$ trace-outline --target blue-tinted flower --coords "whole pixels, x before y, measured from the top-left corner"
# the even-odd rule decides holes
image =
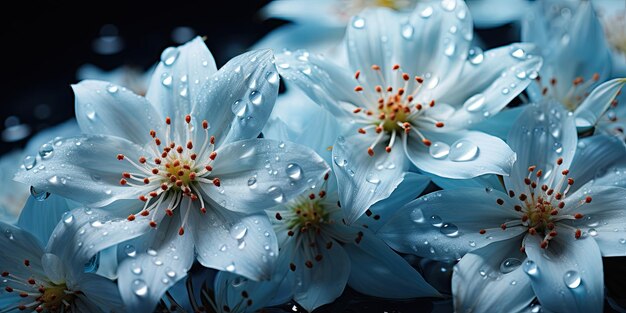
[[[412,163],[420,170],[448,178],[469,178],[489,173],[506,175],[515,159],[514,153],[499,139],[480,132],[466,130],[469,126],[479,122],[498,112],[530,83],[528,76],[535,72],[541,64],[541,59],[530,54],[530,46],[518,44],[483,52],[478,49],[470,49],[472,30],[471,18],[464,3],[459,1],[420,3],[411,16],[403,16],[386,9],[366,10],[353,18],[347,33],[347,45],[351,69],[335,64],[321,56],[314,56],[305,51],[287,52],[278,57],[278,69],[288,81],[292,81],[320,105],[328,110],[345,126],[352,128],[354,133],[338,141],[333,148],[334,169],[339,181],[339,194],[349,194],[352,200],[345,205],[355,210],[348,215],[347,222],[353,222],[373,203],[387,197],[401,180],[401,174]]]
[[[508,142],[519,158],[509,177],[504,177],[505,192],[489,188],[463,188],[436,192],[425,196],[403,207],[377,234],[398,251],[439,259],[456,259],[463,257],[456,267],[453,277],[453,291],[456,311],[522,311],[537,297],[544,309],[557,312],[602,312],[603,292],[602,256],[624,256],[626,189],[614,185],[624,186],[622,175],[623,168],[613,168],[626,156],[626,149],[620,141],[608,136],[596,136],[577,141],[573,115],[562,108],[558,102],[527,106],[509,134]]]
[[[166,289],[184,276],[194,260],[194,252],[203,266],[230,271],[255,279],[267,279],[277,254],[276,240],[263,209],[287,201],[308,187],[307,179],[325,174],[329,167],[312,151],[300,145],[256,138],[272,109],[278,89],[278,77],[270,51],[254,51],[238,56],[217,71],[213,58],[201,39],[197,38],[181,47],[165,49],[145,98],[111,83],[96,81],[85,81],[73,86],[76,97],[76,112],[78,123],[85,135],[59,141],[37,161],[46,168],[38,171],[24,169],[16,178],[41,190],[61,195],[90,207],[73,211],[76,223],[64,225],[65,241],[76,250],[91,256],[105,248],[126,241],[121,247],[127,257],[118,267],[120,291],[130,309],[153,307]],[[233,246],[227,253],[217,254],[222,244]]]
[[[124,86],[133,92],[139,95],[145,95],[150,81],[151,75],[154,70],[153,68],[145,72],[133,67],[123,66],[110,71],[106,71],[90,64],[85,64],[78,69],[76,75],[79,80],[97,80],[106,81],[120,86]]]

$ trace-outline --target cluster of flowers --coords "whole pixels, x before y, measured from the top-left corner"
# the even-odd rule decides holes
[[[474,22],[466,4],[462,0],[412,1],[371,1],[387,7],[372,8],[367,1],[357,1],[329,15],[329,2],[292,1],[273,2],[266,10],[277,16],[306,20],[277,30],[258,46],[308,47],[312,50],[255,50],[235,57],[219,70],[201,38],[164,50],[144,96],[110,82],[86,80],[73,86],[78,129],[38,145],[37,154],[25,156],[15,179],[29,186],[31,194],[16,223],[0,223],[1,312],[151,312],[159,305],[178,311],[185,300],[195,311],[248,312],[293,300],[309,312],[338,298],[347,286],[363,294],[385,298],[443,297],[407,260],[406,255],[453,263],[452,296],[455,312],[512,312],[516,311],[601,312],[604,304],[603,257],[626,256],[626,150],[623,120],[626,112],[617,102],[625,80],[612,59],[624,58],[624,24],[616,22],[618,30],[606,32],[589,1],[512,1],[531,13],[522,20],[522,42],[485,51],[472,45]],[[212,282],[210,288],[196,289],[198,294],[185,294],[188,275]],[[316,22],[346,34],[339,45],[331,32],[309,30]],[[287,93],[278,96],[280,78],[286,83]],[[476,5],[487,6],[505,2],[481,0]],[[319,6],[321,17],[310,13],[309,5]],[[489,25],[497,19],[483,12]]]

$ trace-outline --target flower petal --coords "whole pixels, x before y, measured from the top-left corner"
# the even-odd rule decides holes
[[[119,161],[116,156],[121,153],[126,157],[136,160],[145,152],[142,148],[125,139],[111,136],[99,136],[93,135],[59,140],[52,146],[54,150],[42,158],[38,156],[37,166],[29,170],[22,170],[14,177],[17,181],[34,186],[37,190],[50,192],[78,202],[95,206],[103,206],[120,199],[135,199],[143,192],[139,189],[120,185],[121,172],[132,172],[136,169],[125,161]]]
[[[415,166],[424,171],[446,178],[462,179],[471,178],[485,174],[509,175],[516,158],[515,153],[499,138],[475,131],[462,131],[464,132],[440,133],[423,133],[432,143],[430,148],[425,146],[420,139],[410,135],[405,142],[407,156]],[[442,156],[433,150],[438,146],[446,147],[448,153]]]
[[[305,24],[310,23],[340,27],[345,26],[343,20],[339,19],[340,14],[329,14],[335,10],[336,10],[335,3],[328,1],[324,1],[310,2],[306,0],[290,0],[288,1],[273,1],[269,3],[261,9],[261,13],[264,18],[277,18],[291,21],[297,24],[303,23]]]
[[[469,7],[474,23],[477,28],[492,28],[502,26],[506,24],[518,22],[527,11],[530,4],[527,0],[514,0],[505,2],[497,0],[475,0],[467,2]]]
[[[1,271],[6,271],[16,276],[23,277],[29,277],[34,276],[39,279],[45,276],[42,266],[42,257],[44,252],[42,247],[37,238],[36,238],[28,232],[12,225],[0,222],[0,231],[3,233],[0,237],[0,250],[8,252],[0,254],[0,264],[4,269]],[[25,260],[30,261],[30,266],[25,266]]]
[[[279,80],[274,63],[274,58],[271,50],[259,50],[245,53],[233,58],[208,80],[193,99],[194,103],[191,114],[199,120],[207,120],[209,124],[209,132],[216,137],[217,146],[243,139],[255,138],[259,135],[273,108],[278,92]]]
[[[533,165],[544,172],[543,176],[538,184],[540,186],[553,175],[560,175],[561,170],[556,169],[557,158],[563,158],[563,164],[558,168],[567,169],[573,160],[577,144],[577,136],[572,115],[566,111],[559,103],[552,101],[527,105],[524,111],[513,125],[508,137],[507,143],[517,154],[517,163],[512,169],[510,176],[504,178],[505,186],[509,189],[517,192],[528,189],[523,180],[528,174],[528,167]]]
[[[46,244],[57,224],[61,219],[64,213],[79,206],[78,204],[56,195],[51,195],[44,201],[38,201],[33,197],[29,197],[26,204],[19,217],[17,224],[17,226],[29,232],[39,239],[42,246]]]
[[[136,312],[151,311],[166,291],[178,281],[185,277],[194,260],[194,247],[195,229],[191,223],[186,226],[184,235],[179,235],[179,230],[182,220],[181,214],[176,214],[170,218],[168,217],[162,219],[156,230],[129,242],[132,246],[130,250],[125,245],[124,250],[133,251],[137,254],[126,253],[126,257],[120,264],[118,270],[118,282],[119,290],[128,312]],[[185,199],[181,205],[186,206],[186,202],[191,200]]]
[[[345,33],[345,24],[341,27],[330,27],[316,23],[315,25],[308,24],[287,24],[276,28],[268,33],[253,45],[251,49],[255,50],[260,49],[272,49],[275,51],[281,51],[282,49],[295,50],[303,48],[312,49],[312,52],[328,52],[335,53]],[[311,13],[308,9],[312,3],[308,3],[306,13]],[[293,1],[281,1],[279,2],[295,2]],[[269,3],[271,5],[280,1]]]
[[[83,133],[94,135],[106,135],[120,137],[143,146],[151,140],[150,129],[160,131],[163,119],[164,119],[151,103],[143,97],[139,96],[125,88],[104,81],[86,80],[72,86],[76,99],[75,103],[76,119]]]
[[[593,184],[597,186],[617,186],[626,187],[626,179],[622,172],[626,167],[626,163],[624,159],[626,155],[626,148],[623,142],[616,137],[604,135],[598,135],[579,139],[575,156],[570,168],[570,177],[574,179],[576,184],[571,187],[581,186],[594,179]]]
[[[275,264],[278,251],[276,236],[267,216],[264,212],[248,215],[217,208],[211,208],[204,214],[195,209],[191,216],[196,229],[194,237],[199,262],[204,266],[220,270],[224,270],[238,274],[254,280],[269,280]]]
[[[53,283],[58,284],[65,283],[66,278],[65,265],[61,259],[57,256],[53,254],[49,253],[44,253],[41,259],[42,265],[47,278]]]
[[[520,114],[524,111],[525,107],[523,106],[516,107],[502,110],[493,116],[469,128],[470,130],[474,130],[483,132],[487,134],[495,136],[504,140],[506,140],[509,132],[511,128],[511,121],[517,120]]]
[[[576,240],[572,230],[557,227],[558,236],[550,240],[549,246],[545,249],[540,248],[541,236],[527,236],[525,242],[525,250],[528,257],[525,267],[529,269],[528,262],[533,262],[537,269],[536,271],[527,272],[532,284],[533,289],[543,307],[554,312],[602,312],[604,295],[603,266],[600,250],[592,237],[582,237]]]
[[[430,286],[418,272],[408,264],[408,262],[388,247],[383,241],[379,239],[371,232],[366,232],[362,239],[358,244],[347,244],[343,246],[351,262],[351,269],[348,283],[350,287],[360,292],[371,296],[396,299],[420,297],[434,297],[439,296],[437,290]]]
[[[80,276],[80,280],[76,282],[77,284],[77,289],[86,295],[86,300],[97,306],[118,312],[124,312],[124,307],[123,302],[117,286],[116,284],[108,279],[92,273],[86,273]]]
[[[211,175],[220,179],[220,187],[210,184],[200,184],[202,189],[213,201],[230,210],[241,212],[256,212],[288,201],[294,197],[301,194],[310,187],[311,182],[322,178],[329,170],[328,165],[310,148],[297,144],[264,139],[248,139],[229,144],[217,150],[217,157],[212,165],[214,169]]]
[[[209,79],[217,70],[213,56],[200,37],[196,38],[181,46],[168,48],[163,51],[160,61],[152,76],[146,97],[163,116],[172,118],[176,124],[173,129],[186,129],[182,127],[185,115],[191,113],[199,103],[199,99]]]
[[[468,252],[486,245],[490,243],[515,237],[525,230],[521,227],[509,227],[502,231],[500,226],[505,222],[518,219],[522,216],[512,208],[516,205],[507,195],[497,190],[470,188],[462,188],[453,190],[443,190],[428,194],[402,207],[378,232],[378,236],[394,249],[402,253],[413,254],[437,260],[453,260],[459,258]],[[503,204],[498,206],[499,198]],[[480,234],[480,230],[485,230],[484,234]]]
[[[466,254],[455,267],[452,278],[454,304],[456,312],[520,312],[530,304],[535,297],[530,280],[524,271],[522,265],[527,257],[519,251],[521,236],[510,239],[492,243]]]
[[[215,300],[218,308],[223,308],[226,306],[230,308],[245,308],[245,312],[255,312],[265,307],[270,306],[270,303],[274,302],[274,296],[279,292],[285,277],[285,272],[280,275],[273,275],[271,281],[253,281],[241,276],[229,272],[221,271],[217,273],[214,283]],[[282,304],[290,300],[290,297],[278,303]],[[241,295],[246,293],[246,298]]]
[[[408,170],[408,165],[401,147],[397,146],[388,154],[380,144],[375,147],[373,156],[368,155],[368,147],[375,139],[368,135],[357,134],[346,138],[340,136],[333,147],[333,167],[337,180],[341,206],[348,224],[353,223],[374,204],[379,201],[388,198],[404,178],[403,173]]]
[[[595,88],[593,90],[589,96],[585,98],[585,99],[575,111],[576,119],[576,125],[580,128],[588,127],[597,123],[599,118],[609,109],[613,101],[626,83],[626,78],[618,78],[603,83]]]

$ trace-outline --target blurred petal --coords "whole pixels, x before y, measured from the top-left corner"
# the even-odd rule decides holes
[[[276,277],[269,281],[253,281],[246,278],[229,272],[221,271],[216,276],[214,282],[214,290],[216,297],[216,303],[218,308],[222,308],[226,306],[233,308],[237,307],[242,310],[238,312],[255,312],[269,305],[275,295],[279,290],[281,284],[285,277],[284,273]],[[247,298],[242,297],[242,293],[247,293]],[[251,301],[251,305],[247,305],[249,300]]]
[[[512,108],[505,109],[496,114],[490,118],[483,121],[469,128],[470,130],[474,130],[483,132],[487,134],[495,136],[501,139],[506,140],[512,125],[511,122],[517,120],[519,115],[524,111],[525,106],[520,106]]]
[[[606,82],[596,87],[574,112],[576,116],[576,125],[578,126],[595,125],[601,117],[611,105],[613,101],[626,83],[626,78],[618,78]]]
[[[57,224],[61,219],[64,213],[79,206],[79,205],[56,195],[50,195],[45,201],[38,201],[33,197],[29,197],[16,225],[24,230],[28,231],[38,239],[42,246],[46,244]]]
[[[287,24],[274,29],[254,44],[251,49],[272,49],[275,51],[281,51],[281,49],[295,50],[304,48],[309,49],[313,52],[325,52],[340,48],[340,44],[344,34],[344,27],[334,27],[317,23],[313,25]],[[315,4],[307,1],[306,10],[299,9],[310,13],[309,6]],[[272,1],[269,5],[279,2],[295,2],[290,0],[285,1]]]
[[[0,255],[0,264],[4,269],[1,271],[6,271],[18,277],[29,277],[34,276],[37,278],[45,277],[42,267],[42,256],[44,252],[38,240],[28,232],[12,225],[0,222],[0,230],[3,234],[0,237],[0,250],[7,252]],[[24,260],[29,260],[30,266],[24,266]]]
[[[309,23],[326,25],[327,24],[339,27],[343,26],[342,21],[338,19],[336,14],[333,14],[336,9],[334,1],[324,1],[324,0],[312,2],[305,0],[280,0],[278,1],[273,1],[262,8],[261,15],[265,18],[276,18],[288,20],[297,23]]]
[[[95,274],[90,273],[86,273],[80,276],[80,281],[77,282],[78,286],[77,289],[84,293],[88,301],[102,308],[106,308],[113,311],[118,312],[124,311],[123,303],[117,285],[113,282],[105,278]]]
[[[478,28],[492,28],[502,26],[509,23],[518,22],[527,11],[530,5],[529,1],[525,0],[514,0],[505,2],[498,0],[473,0],[468,2],[469,9],[475,25]]]
[[[570,172],[569,176],[575,180],[577,186],[580,186],[592,180],[594,185],[599,186],[617,186],[626,187],[625,173],[622,171],[626,170],[626,160],[623,159],[626,155],[626,147],[622,141],[615,137],[604,135],[597,135],[579,139],[574,160],[569,168]]]

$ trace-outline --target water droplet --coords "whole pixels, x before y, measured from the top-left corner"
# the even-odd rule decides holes
[[[169,75],[165,74],[162,80],[162,84],[167,87],[171,86],[173,79],[171,75]]]
[[[263,98],[261,93],[260,92],[255,90],[256,91],[252,91],[249,95],[249,99],[252,104],[257,105],[261,105],[262,103]]]
[[[483,277],[485,277],[487,274],[486,270],[482,268],[479,270],[479,275]]]
[[[442,218],[437,215],[432,215],[430,218],[430,222],[433,226],[437,227],[441,227],[443,223],[442,222]]]
[[[269,187],[267,192],[270,197],[276,202],[278,203],[282,203],[285,200],[283,192],[281,188],[277,186],[272,186],[270,187]]]
[[[148,254],[152,256],[156,256],[158,254],[156,250],[152,249],[148,249],[147,251],[147,255]]]
[[[450,41],[452,42],[447,43],[444,48],[444,54],[447,56],[453,56],[456,50],[456,46],[454,42]]]
[[[250,177],[247,182],[247,184],[250,189],[256,189],[257,187],[257,181],[255,177]]]
[[[526,57],[526,53],[523,49],[519,48],[514,48],[511,52],[511,56],[518,59],[524,59],[525,55]]]
[[[379,184],[381,181],[378,176],[372,173],[369,173],[366,177],[366,181],[373,184]]]
[[[157,265],[155,266],[159,266],[163,265],[163,264],[162,260],[161,260],[157,258],[156,258],[153,260],[153,264]]]
[[[458,162],[470,161],[476,158],[479,152],[479,148],[476,144],[464,139],[462,139],[455,142],[452,146],[450,150],[449,155],[450,160]]]
[[[91,224],[91,226],[95,228],[99,228],[103,226],[102,222],[98,220],[94,221]]]
[[[433,13],[433,8],[431,6],[427,6],[420,12],[420,16],[423,18],[429,18]]]
[[[626,239],[624,238],[620,238],[619,240],[620,244],[626,244]]]
[[[565,273],[563,277],[563,280],[567,287],[571,289],[575,289],[575,288],[579,287],[582,281],[580,276],[578,272],[576,271],[570,270]]]
[[[40,148],[38,154],[44,159],[46,159],[52,157],[54,148],[53,148],[52,144],[48,143],[44,143]]]
[[[538,272],[538,268],[535,262],[531,260],[527,260],[524,264],[523,266],[523,270],[529,275],[536,275]]]
[[[161,60],[166,66],[170,66],[175,63],[176,60],[179,54],[179,50],[177,48],[173,47],[168,47],[162,52],[161,56]],[[203,63],[204,66],[204,62],[207,62],[205,60]]]
[[[333,159],[335,164],[340,167],[345,167],[348,163],[349,162],[345,159],[341,158],[335,155]]]
[[[526,71],[522,70],[520,70],[516,73],[516,77],[519,79],[525,79],[527,76]]]
[[[407,22],[401,26],[401,34],[403,38],[408,40],[412,38],[414,34],[414,30],[413,26],[409,23]]]
[[[30,192],[34,199],[38,201],[43,201],[49,197],[50,195],[50,193],[46,191],[42,191],[38,190],[33,186],[30,187]]]
[[[74,219],[74,217],[72,213],[68,211],[68,212],[63,213],[62,218],[63,222],[67,225],[69,225],[73,223]]]
[[[119,88],[118,86],[111,84],[110,83],[107,87],[107,91],[112,94],[114,94],[118,92]]]
[[[520,266],[522,265],[522,263],[519,259],[513,258],[508,258],[504,260],[503,260],[500,265],[500,269],[501,273],[506,274],[511,272],[515,270]]]
[[[147,295],[148,291],[148,287],[144,280],[138,279],[137,279],[132,282],[132,289],[135,295],[142,297]]]
[[[458,228],[455,224],[449,223],[444,223],[440,228],[440,232],[445,235],[449,237],[457,237],[459,234]]]
[[[179,93],[180,96],[184,98],[186,98],[188,94],[188,89],[187,87],[183,87]]]
[[[510,283],[510,285],[514,286],[515,284],[516,286],[517,282],[516,280],[512,280]]]
[[[276,84],[279,80],[279,76],[276,72],[272,71],[268,71],[265,77],[267,81],[271,84]]]
[[[130,257],[135,257],[136,255],[136,249],[133,245],[129,244],[126,244],[124,247],[124,253]]]
[[[441,5],[445,11],[452,11],[456,8],[457,2],[456,4],[456,0],[443,0],[441,1]]]
[[[450,151],[450,147],[446,143],[440,142],[434,142],[429,148],[429,153],[433,158],[438,159],[442,159],[448,156],[448,155]]]
[[[361,29],[365,27],[365,19],[359,16],[354,16],[352,22],[352,26],[357,29]]]
[[[592,228],[591,227],[588,231],[589,235],[590,235],[594,237],[598,235],[598,233],[596,229]]]
[[[510,92],[511,91],[507,88],[503,88],[501,91],[502,94],[505,95],[509,94]]]
[[[230,228],[229,232],[232,238],[238,240],[240,240],[244,238],[247,233],[248,229],[245,225],[239,223]]]
[[[468,60],[471,64],[476,65],[480,64],[483,62],[484,58],[483,50],[481,48],[477,47],[473,47],[468,50]]]
[[[470,246],[471,247],[476,247],[476,245],[475,241],[470,241],[468,242]]]
[[[23,161],[24,168],[27,170],[29,170],[33,168],[36,164],[36,158],[33,156],[26,156]]]
[[[246,106],[245,102],[240,99],[239,99],[234,102],[233,103],[231,107],[232,112],[238,117],[243,117],[245,114],[246,110]]]
[[[437,76],[433,76],[429,81],[427,85],[428,89],[433,89],[438,86],[439,82],[439,78]]]
[[[244,241],[240,241],[238,245],[238,249],[242,250],[243,249],[245,248],[246,244],[246,242]]]
[[[593,123],[587,119],[582,117],[576,117],[575,119],[575,123],[576,127],[583,128],[588,128],[593,127]]]
[[[170,269],[166,269],[166,275],[171,278],[174,278],[176,276],[176,272],[174,270]]]
[[[5,237],[9,239],[10,240],[14,240],[14,236],[12,232],[10,231],[12,230],[6,229],[4,232]]]
[[[466,100],[463,106],[468,112],[475,112],[480,110],[484,107],[485,101],[485,97],[482,93],[478,93]]]
[[[537,304],[533,304],[535,305],[531,305],[530,310],[531,308],[531,313],[537,313],[541,312],[541,305]]]
[[[235,269],[235,265],[236,264],[232,263],[228,265],[227,265],[225,269],[229,272],[233,272],[236,268]]]
[[[289,177],[293,180],[298,180],[302,179],[303,175],[303,171],[299,165],[294,163],[291,163],[287,165],[286,172]]]
[[[53,176],[49,178],[48,177],[48,182],[50,182],[52,184],[58,184],[59,180],[57,176],[55,175]]]

